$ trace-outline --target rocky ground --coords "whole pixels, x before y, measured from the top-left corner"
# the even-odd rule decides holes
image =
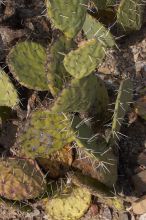
[[[119,143],[119,176],[117,185],[113,190],[115,194],[120,194],[125,198],[126,202],[125,204],[126,210],[125,212],[116,212],[96,199],[90,207],[88,211],[82,219],[83,220],[146,220],[146,121],[139,117],[133,108],[126,117],[128,124],[123,124],[121,133],[125,134]],[[15,44],[16,41],[23,38],[31,38],[40,39],[40,36],[43,36],[42,42],[50,41],[51,37],[50,28],[50,23],[44,18],[45,10],[42,1],[20,0],[19,1],[13,0],[8,0],[6,1],[0,1],[0,64],[3,68],[5,65],[5,59],[10,47]],[[134,33],[128,36],[123,37],[119,40],[118,47],[108,53],[105,62],[98,68],[98,74],[110,85],[121,77],[129,76],[134,82],[134,102],[142,95],[146,95],[146,24],[145,22],[140,31]],[[10,206],[2,204],[0,206],[0,219],[8,220],[13,219],[31,219],[36,220],[47,219],[47,218],[41,204],[38,203],[33,205],[33,210],[30,212],[23,212],[14,207],[14,205]],[[12,145],[11,138],[6,138],[5,135],[0,137],[0,146],[2,146],[1,152],[7,147]],[[10,130],[14,132],[14,134],[9,135],[15,137],[15,123],[13,129],[8,125],[6,125],[6,135],[10,134]]]

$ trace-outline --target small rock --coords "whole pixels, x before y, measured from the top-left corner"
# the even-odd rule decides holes
[[[105,220],[112,220],[112,217],[110,209],[108,207],[104,207],[103,210],[102,215],[102,219]]]
[[[136,201],[132,204],[133,212],[138,215],[140,215],[146,213],[146,195],[142,197]]]
[[[139,220],[146,220],[146,213],[144,214],[139,217]]]
[[[133,181],[135,188],[136,191],[141,194],[145,192],[146,192],[146,170],[144,170],[140,172],[135,175],[134,175],[132,179],[133,179]]]
[[[129,220],[128,215],[127,213],[120,213],[119,216],[119,220]]]

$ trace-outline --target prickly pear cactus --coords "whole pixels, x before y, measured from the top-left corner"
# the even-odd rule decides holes
[[[25,41],[23,42],[17,43],[11,50],[7,58],[7,62],[10,69],[15,78],[19,81],[19,83],[26,87],[31,89],[43,91],[48,89],[47,77],[45,72],[46,52],[44,47],[39,44],[34,42]]]
[[[78,79],[80,79],[87,76],[92,73],[95,69],[102,61],[105,56],[105,49],[103,45],[95,39],[92,39],[81,43],[76,50],[74,50],[67,54],[64,59],[64,65],[69,74]]]
[[[0,106],[7,106],[13,108],[17,105],[19,101],[16,89],[14,87],[7,74],[1,69],[0,70]]]
[[[88,0],[71,0],[73,1],[65,0],[46,0],[47,12],[48,16],[51,20],[55,27],[59,29],[69,38],[74,38],[81,29],[85,19],[87,8]]]
[[[93,74],[88,76],[81,79],[72,79],[70,83],[63,89],[59,95],[55,100],[51,108],[53,112],[85,112],[89,110],[94,107],[97,114],[101,112],[105,112],[106,107],[107,109],[108,101],[108,96],[107,91],[103,82],[98,78],[94,75]]]
[[[112,135],[114,139],[119,139],[119,138],[121,135],[120,131],[121,125],[124,119],[124,117],[126,113],[127,112],[131,102],[132,102],[133,98],[133,84],[131,80],[130,79],[126,79],[121,82],[118,92],[118,95],[116,100],[114,113],[113,117],[112,128]]]
[[[43,170],[48,173],[48,177],[54,179],[64,176],[69,169],[73,161],[73,154],[72,147],[69,145],[62,148],[62,149],[55,152],[49,155],[48,158],[40,158],[42,157],[36,158],[36,159],[38,163]]]
[[[106,48],[107,47],[113,47],[115,45],[115,41],[114,38],[108,29],[104,27],[105,26],[89,14],[87,14],[86,17],[86,19],[83,26],[83,30],[86,37],[89,39],[95,38],[99,42]]]
[[[89,191],[87,189],[75,186],[71,186],[73,187],[66,188],[63,190],[62,191],[60,195],[59,195],[55,198],[49,199],[45,199],[44,201],[46,212],[48,216],[48,218],[50,218],[53,220],[77,220],[81,218],[87,210],[90,204],[91,200],[91,195]]]
[[[46,68],[48,81],[48,85],[51,92],[55,97],[58,93],[63,87],[70,79],[70,76],[66,71],[63,64],[63,61],[65,54],[69,52],[75,45],[72,40],[69,40],[63,36],[61,36],[50,45],[49,46],[47,50],[47,63]]]
[[[120,4],[118,8],[117,15],[117,22],[123,29],[123,30],[127,32],[135,30],[139,30],[141,28],[142,22],[142,18],[144,6],[143,7],[144,2],[140,0],[130,1],[132,0],[121,0]]]
[[[62,148],[67,144],[73,141],[74,137],[73,131],[70,128],[70,120],[62,113],[54,114],[54,113],[47,110],[35,110],[37,111],[33,112],[29,119],[27,119],[25,126],[19,131],[18,136],[17,144],[19,147],[19,154],[21,155],[25,155],[30,158],[41,157],[47,158],[51,153],[52,153]]]
[[[96,7],[98,8],[96,9],[102,9],[100,10],[105,9],[108,7],[114,6],[116,4],[116,0],[101,0],[103,1],[99,0],[93,0],[93,2],[94,2]]]
[[[43,175],[35,162],[31,160],[15,158],[1,158],[0,161],[0,168],[1,172],[0,179],[0,196],[12,200],[20,200],[33,199],[42,195],[46,190],[46,182]]]

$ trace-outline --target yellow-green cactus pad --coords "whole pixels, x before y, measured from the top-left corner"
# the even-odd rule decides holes
[[[65,56],[64,61],[64,65],[69,74],[78,79],[80,79],[92,73],[95,69],[102,61],[105,56],[105,49],[102,43],[98,42],[96,39],[92,39],[81,43],[77,49],[75,50],[73,50]]]
[[[113,117],[112,128],[112,133],[113,137],[117,139],[119,135],[120,138],[120,133],[119,133],[121,126],[122,123],[124,119],[124,117],[126,113],[127,112],[131,102],[132,102],[133,96],[133,84],[130,79],[126,79],[121,82],[118,92],[118,95],[116,100],[114,113]]]
[[[77,220],[81,218],[88,209],[90,205],[91,201],[91,195],[87,189],[78,187],[76,186],[72,186],[72,188],[67,190],[67,189],[63,191],[62,192],[60,195],[55,198],[51,199],[45,199],[44,201],[45,205],[45,209],[48,216],[48,218],[50,218],[53,220]]]
[[[94,38],[106,47],[113,47],[115,45],[115,41],[112,35],[108,29],[104,27],[105,26],[93,17],[87,13],[85,22],[83,26],[84,34],[86,35],[88,39],[90,39]]]
[[[7,199],[14,200],[21,200],[32,199],[41,196],[46,190],[46,183],[43,175],[35,162],[31,160],[15,158],[11,158],[3,159],[1,157],[0,162],[0,171],[1,169],[0,176],[0,196],[1,196]]]
[[[8,65],[11,71],[14,76],[19,82],[21,84],[26,87],[31,89],[43,91],[48,89],[47,77],[45,72],[46,54],[45,48],[43,47],[39,44],[34,42],[25,41],[17,44],[12,48],[9,54],[7,59]]]
[[[8,76],[4,71],[0,69],[0,106],[7,106],[12,108],[16,106],[18,103],[19,102],[17,92],[10,80]]]
[[[74,44],[72,40],[69,40],[67,39],[63,36],[61,36],[61,37],[51,44],[48,49],[47,56],[47,75],[49,88],[51,92],[53,95],[57,95],[60,90],[62,89],[63,85],[64,85],[68,82],[70,78],[70,74],[68,74],[64,67],[63,62],[63,61],[65,54],[69,52],[74,46]]]
[[[46,0],[47,10],[48,17],[51,19],[56,28],[60,29],[68,38],[72,38],[76,36],[77,34],[81,29],[85,19],[87,8],[88,0],[71,0],[73,1],[67,0]]]
[[[35,110],[37,111],[33,112],[29,120],[28,118],[25,125],[22,129],[18,135],[18,139],[17,142],[20,147],[19,155],[25,155],[30,158],[41,157],[47,158],[50,154],[62,148],[67,144],[73,141],[73,131],[70,130],[70,120],[62,113],[55,114],[47,110]]]
[[[88,76],[81,79],[72,79],[71,83],[69,83],[67,87],[63,89],[59,95],[54,102],[51,108],[53,112],[85,112],[91,108],[95,108],[96,113],[104,112],[107,107],[108,101],[108,96],[107,91],[102,81],[92,74]]]
[[[110,7],[116,5],[116,0],[93,0],[95,4],[95,7],[96,5],[97,9],[102,9],[100,10],[105,9],[107,9],[105,8]]]
[[[117,23],[127,32],[135,30],[139,30],[140,29],[142,24],[142,20],[143,8],[144,8],[141,0],[133,0],[135,1],[129,0],[121,0],[120,4],[118,8],[117,15]]]

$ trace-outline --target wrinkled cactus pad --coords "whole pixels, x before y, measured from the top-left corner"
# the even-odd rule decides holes
[[[73,50],[66,55],[64,59],[64,65],[69,74],[70,74],[74,77],[79,79],[84,77],[87,76],[92,73],[95,69],[102,61],[105,56],[105,49],[103,45],[95,39],[90,39],[92,40],[85,41],[80,44],[76,50]]]
[[[13,108],[17,105],[19,101],[16,89],[14,87],[7,74],[1,69],[0,70],[0,106],[5,106]]]
[[[20,134],[18,131],[18,138],[17,143],[20,148],[19,154],[21,155],[25,155],[30,158],[41,157],[47,158],[50,154],[62,148],[67,144],[73,141],[73,132],[70,128],[70,122],[66,116],[62,113],[55,114],[47,110],[35,110],[25,124],[20,130]]]
[[[15,45],[11,50],[7,58],[7,62],[12,74],[13,74],[15,78],[19,81],[19,83],[28,88],[41,91],[48,90],[47,76],[46,75],[45,70],[46,56],[46,52],[44,47],[37,43],[28,41],[23,41],[25,42],[20,42]]]
[[[48,218],[52,218],[54,220],[77,220],[81,218],[87,210],[89,208],[91,200],[91,195],[87,189],[74,186],[70,187],[63,190],[62,191],[60,195],[59,195],[55,198],[49,199],[45,199],[44,201],[45,205],[45,209],[48,216]]]
[[[66,146],[60,150],[57,151],[49,155],[48,158],[40,158],[42,157],[36,158],[36,159],[38,163],[43,170],[48,173],[48,177],[53,179],[56,178],[64,176],[69,169],[72,163],[73,159],[73,152],[71,146],[67,145],[69,146]]]
[[[47,10],[48,17],[51,19],[56,28],[60,29],[68,38],[72,38],[76,36],[76,35],[81,29],[85,19],[87,8],[87,6],[88,0],[71,0],[73,1],[67,0],[46,0]]]
[[[13,158],[6,158],[8,159],[1,158],[0,161],[0,171],[1,169],[0,176],[0,196],[12,200],[21,200],[32,199],[41,196],[46,190],[46,184],[43,175],[38,167],[34,161],[25,159]]]

